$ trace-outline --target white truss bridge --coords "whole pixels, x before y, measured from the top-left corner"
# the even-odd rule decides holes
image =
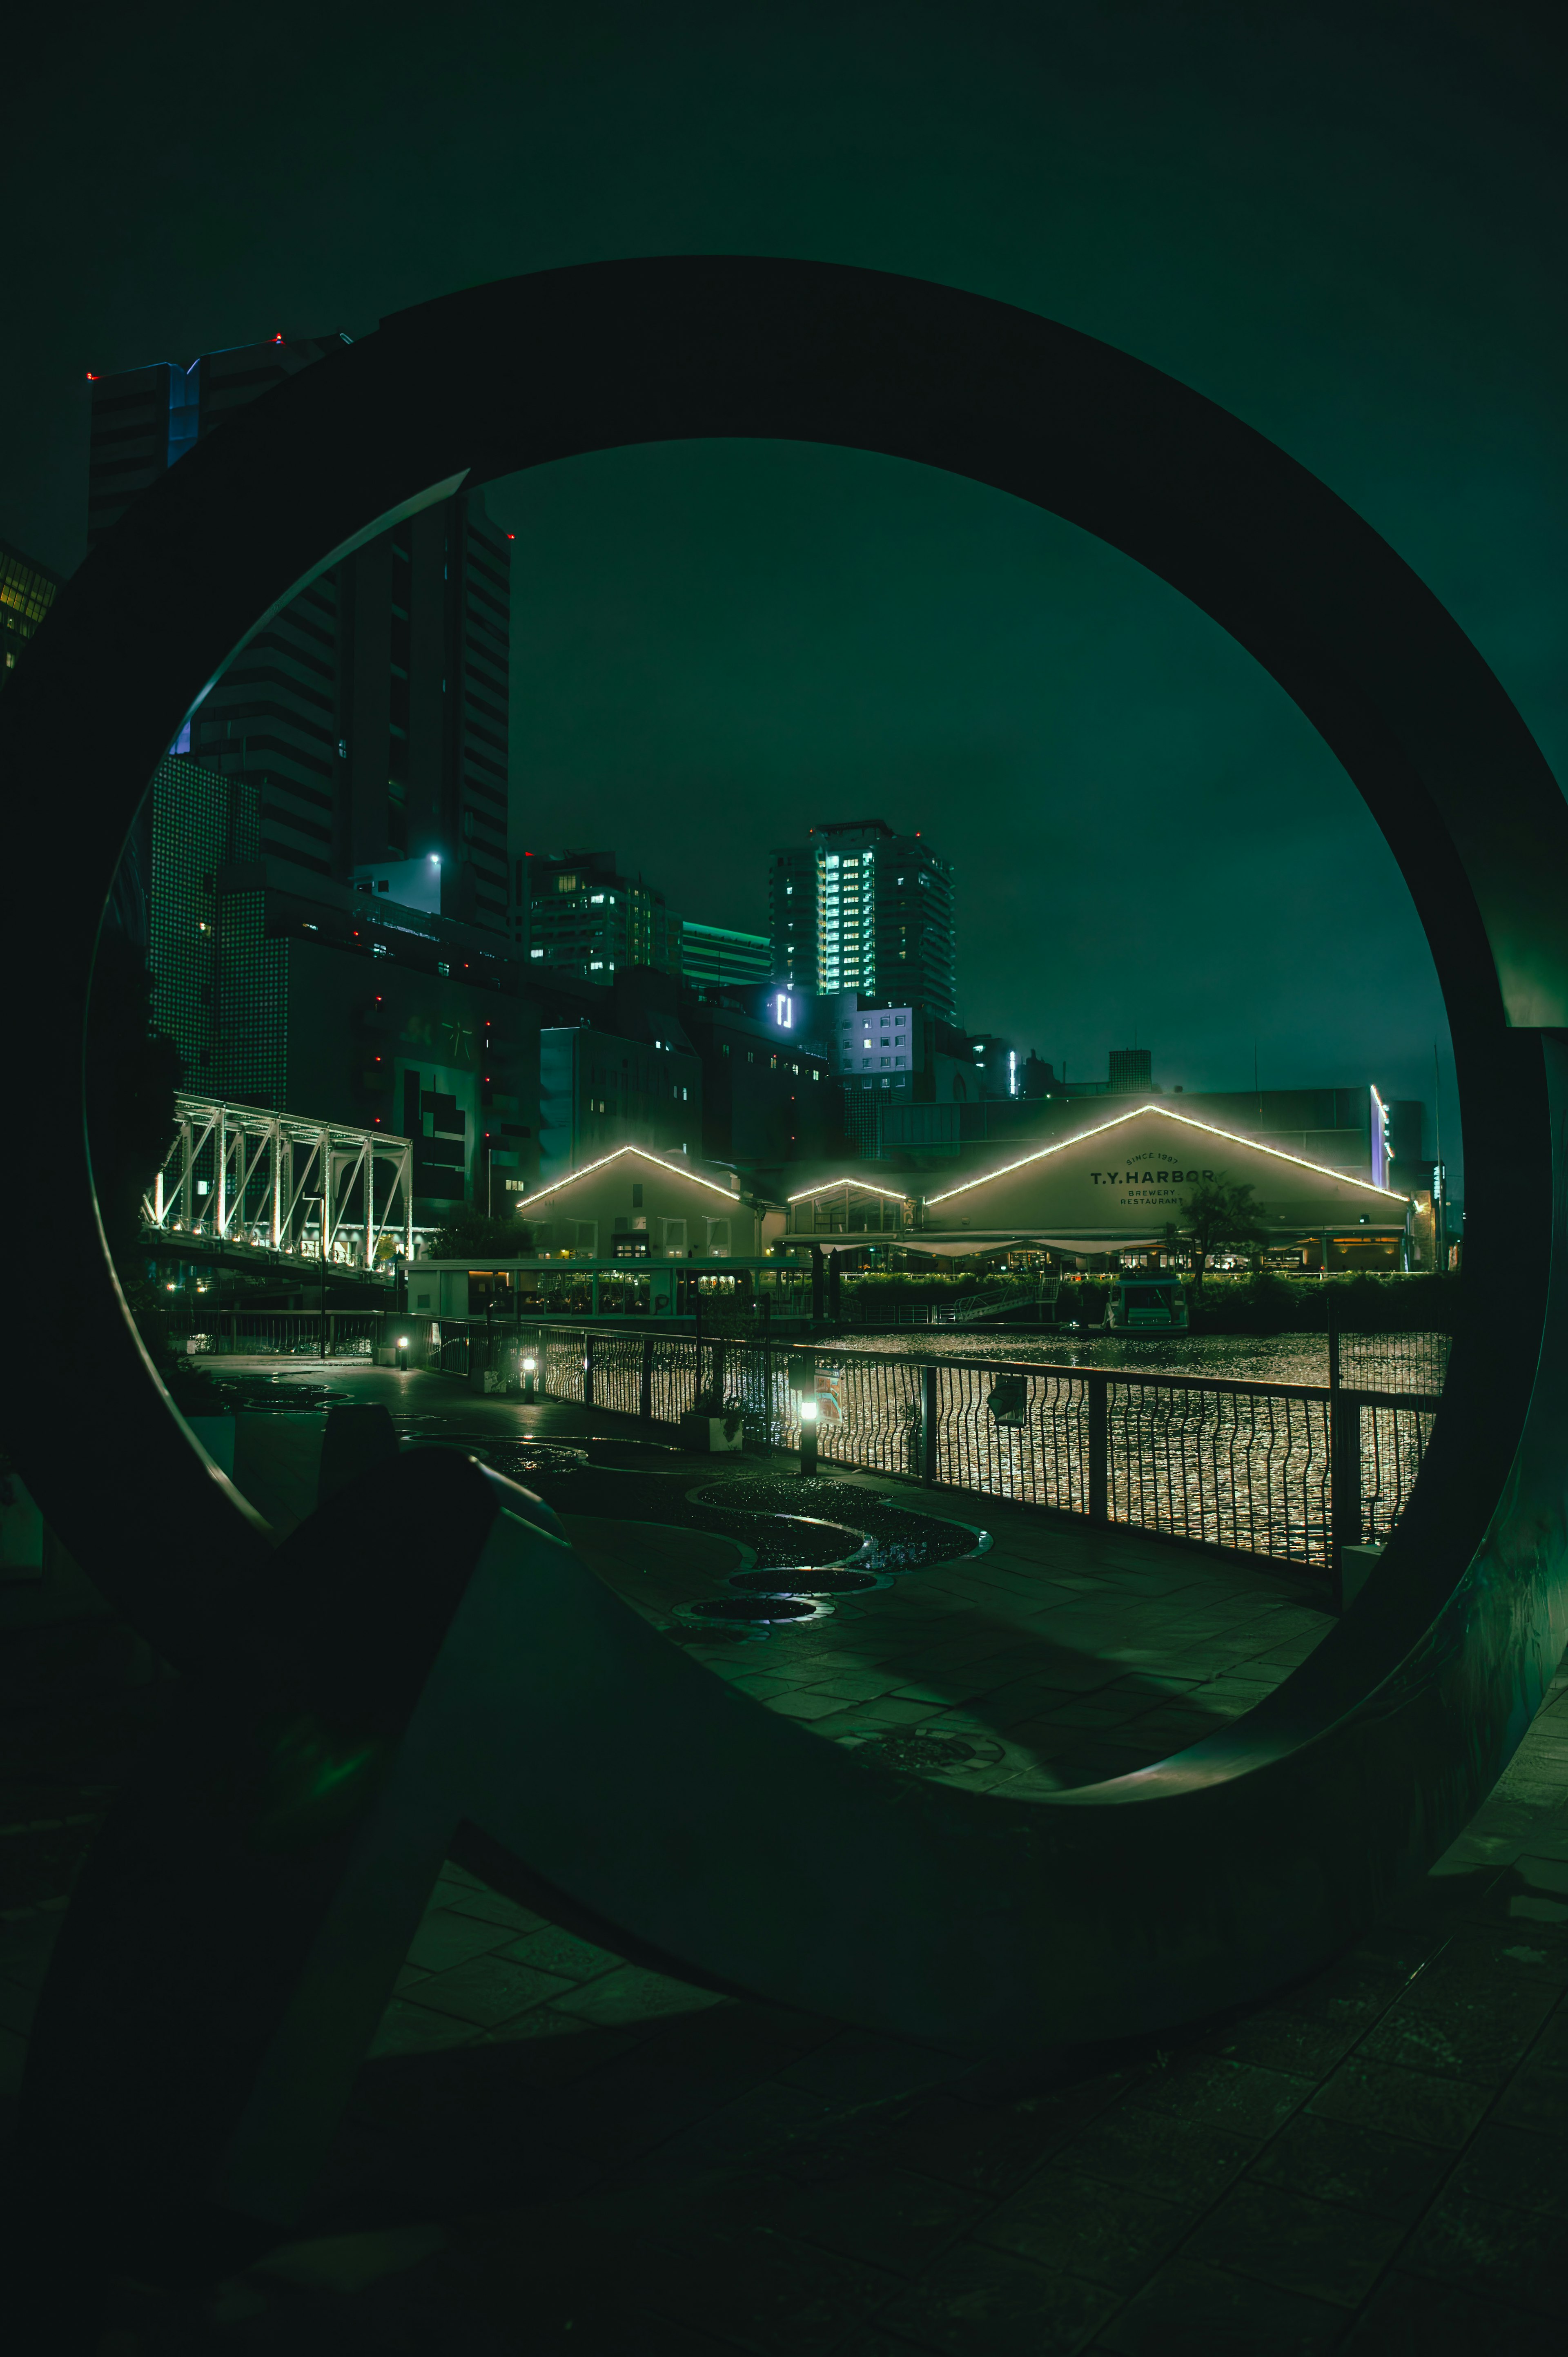
[[[397,1252],[412,1258],[413,1246],[412,1143],[407,1137],[181,1093],[177,1094],[175,1135],[143,1205],[145,1228],[154,1232],[280,1254],[372,1269]]]

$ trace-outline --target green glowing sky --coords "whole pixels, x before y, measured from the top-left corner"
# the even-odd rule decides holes
[[[11,185],[38,192],[8,232],[10,364],[0,384],[0,533],[63,566],[82,548],[87,366],[107,371],[284,330],[350,329],[453,285],[541,266],[641,252],[754,251],[853,261],[959,283],[1053,315],[1170,370],[1274,437],[1362,511],[1450,603],[1563,773],[1568,730],[1561,659],[1568,553],[1563,461],[1564,188],[1563,39],[1555,10],[1442,0],[1031,5],[648,7],[644,5],[345,7],[101,18],[86,53],[36,20],[11,60],[5,134]],[[518,544],[514,805],[521,845],[611,844],[690,916],[761,927],[766,847],[816,818],[875,813],[922,830],[958,864],[962,1015],[1088,1075],[1114,1043],[1153,1042],[1157,1079],[1214,1087],[1264,1082],[1378,1081],[1389,1092],[1426,1094],[1442,1017],[1423,945],[1389,857],[1342,775],[1273,685],[1176,597],[1072,529],[978,488],[855,454],[739,444],[624,452],[550,469],[496,496]]]

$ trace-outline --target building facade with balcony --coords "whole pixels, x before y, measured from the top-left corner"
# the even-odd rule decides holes
[[[827,823],[812,830],[805,845],[776,848],[769,856],[769,913],[775,979],[788,986],[813,988],[826,996],[854,990],[870,996],[916,1001],[950,1024],[956,1022],[956,956],[951,866],[916,834],[898,834],[882,819]]]

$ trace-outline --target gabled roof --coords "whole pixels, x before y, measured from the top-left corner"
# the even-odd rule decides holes
[[[540,1202],[615,1163],[630,1157],[714,1192],[734,1207],[745,1200],[739,1189],[707,1176],[689,1162],[670,1159],[636,1146],[625,1146],[528,1194],[520,1208],[526,1218]]]
[[[1044,1162],[1091,1138],[1100,1136],[1144,1115],[1154,1114],[1181,1129],[1217,1138],[1257,1155],[1305,1170],[1317,1177],[1357,1189],[1385,1202],[1405,1204],[1406,1196],[1347,1173],[1265,1145],[1256,1139],[1223,1130],[1176,1112],[1167,1105],[1144,1102],[1109,1120],[1047,1146],[961,1185],[925,1199],[928,1209],[949,1202],[1027,1168]]]
[[[858,1177],[843,1174],[789,1194],[786,1200],[791,1204],[822,1195],[838,1192],[842,1189],[852,1189],[885,1200],[904,1200],[910,1191],[907,1181],[897,1173],[887,1184],[877,1185]]]

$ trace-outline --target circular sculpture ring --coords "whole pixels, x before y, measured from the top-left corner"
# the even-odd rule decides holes
[[[233,651],[312,576],[419,506],[526,467],[634,442],[749,436],[849,446],[953,471],[1047,508],[1119,547],[1192,599],[1255,655],[1318,728],[1360,789],[1401,865],[1431,943],[1454,1034],[1467,1152],[1469,1326],[1458,1340],[1426,1467],[1391,1545],[1355,1609],[1279,1690],[1223,1735],[1138,1774],[1026,1805],[935,1787],[901,1788],[897,1819],[862,1803],[871,1774],[829,1747],[793,1787],[808,1738],[754,1710],[728,1765],[760,1781],[768,1873],[714,1857],[685,1933],[670,1877],[649,1898],[663,1948],[749,1986],[860,2018],[978,2040],[1103,2034],[1173,2020],[1247,1997],[1325,1960],[1450,1841],[1509,1760],[1563,1651],[1568,1356],[1563,1329],[1565,1028],[1568,1024],[1568,818],[1556,785],[1509,701],[1451,618],[1365,522],[1284,454],[1209,402],[1118,350],[993,300],[863,270],[775,260],[671,258],[570,269],[477,288],[408,312],[244,410],[142,499],[71,581],[0,708],[12,905],[0,947],[28,1028],[49,1135],[68,1141],[47,1178],[12,1146],[0,1175],[21,1300],[5,1369],[7,1436],[52,1524],[126,1614],[172,1659],[188,1661],[267,1557],[267,1534],[175,1416],[139,1346],[102,1251],[83,1135],[79,1078],[94,931],[124,838],[155,762]],[[73,1386],[91,1383],[92,1479],[83,1479]],[[811,1823],[791,1824],[791,1796],[810,1787]]]

